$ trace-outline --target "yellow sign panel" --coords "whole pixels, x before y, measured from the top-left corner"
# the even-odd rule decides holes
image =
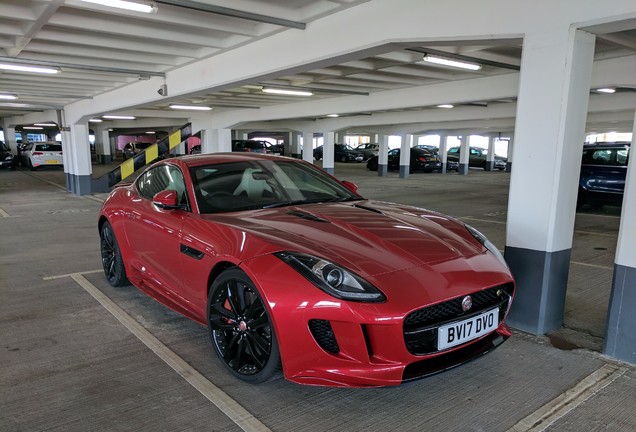
[[[182,141],[181,134],[181,130],[177,130],[169,136],[169,149],[172,149],[179,145]]]
[[[135,170],[134,167],[134,158],[131,158],[124,162],[120,165],[121,171],[121,178],[122,180],[133,174]]]
[[[146,164],[148,164],[158,158],[158,146],[157,144],[153,144],[145,150],[146,160]]]

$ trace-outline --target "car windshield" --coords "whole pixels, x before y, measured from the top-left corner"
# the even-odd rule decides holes
[[[285,161],[259,160],[261,161],[246,161],[190,167],[190,174],[192,178],[199,211],[203,214],[239,211],[323,202],[336,202],[357,200],[362,198],[320,170],[302,163]]]

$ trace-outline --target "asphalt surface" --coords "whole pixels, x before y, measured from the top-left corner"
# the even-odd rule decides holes
[[[101,272],[96,217],[105,195],[78,197],[65,193],[62,170],[0,172],[0,431],[177,431],[196,430],[219,431],[451,431],[636,431],[636,366],[617,362],[600,354],[619,219],[617,209],[587,210],[577,215],[564,329],[551,337],[530,335],[515,331],[513,337],[492,353],[459,368],[394,388],[370,389],[344,389],[303,386],[287,382],[280,373],[263,385],[247,385],[229,376],[213,352],[205,328],[162,306],[133,287],[111,288]],[[413,173],[406,181],[392,172],[385,179],[365,170],[363,164],[336,164],[336,177],[355,181],[365,197],[422,206],[461,218],[486,234],[502,250],[504,245],[509,173],[471,170],[468,176]]]

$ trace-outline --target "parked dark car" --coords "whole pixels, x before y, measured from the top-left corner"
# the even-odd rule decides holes
[[[0,168],[8,168],[15,171],[17,164],[17,159],[11,152],[8,146],[0,140]]]
[[[125,145],[123,149],[123,156],[124,160],[126,160],[133,157],[137,154],[143,151],[154,143],[142,142],[130,142]]]
[[[280,144],[270,144],[272,143],[266,141],[262,141],[265,145],[269,153],[276,155],[284,156],[285,152],[284,151],[284,145]]]
[[[366,144],[361,144],[356,147],[355,150],[363,154],[363,156],[364,160],[368,160],[370,158],[374,156],[377,156],[379,151],[379,144],[375,143],[364,143]]]
[[[596,208],[605,205],[621,206],[623,199],[630,145],[628,142],[618,142],[616,143],[600,143],[584,145],[577,201],[577,209],[581,209],[586,203]]]
[[[190,154],[201,154],[201,146],[202,145],[198,144],[193,146],[192,147],[190,150]]]
[[[469,163],[469,167],[477,167],[486,169],[487,161],[487,151],[488,150],[476,147],[470,147]],[[460,155],[460,147],[453,147],[448,150],[448,155],[447,157],[448,161],[453,161],[459,163]],[[507,159],[503,157],[495,155],[494,168],[502,171],[506,169],[506,163]]]
[[[269,153],[267,147],[263,141],[251,140],[232,140],[232,152],[241,152],[264,153]]]
[[[410,153],[410,172],[420,171],[427,172],[431,172],[437,170],[441,170],[441,164],[439,156],[432,153],[430,151],[417,148],[411,148]],[[399,148],[388,151],[388,170],[399,170],[400,166],[400,149]],[[374,156],[367,161],[367,168],[372,171],[378,171],[378,156]]]
[[[345,162],[361,162],[365,159],[362,153],[355,150],[350,146],[345,144],[334,144],[334,161]],[[323,146],[319,146],[313,151],[314,159],[318,160],[322,159],[323,155]]]

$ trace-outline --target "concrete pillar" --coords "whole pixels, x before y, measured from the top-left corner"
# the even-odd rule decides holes
[[[232,152],[231,143],[231,139],[232,133],[231,129],[201,129],[201,153]],[[193,131],[195,130],[193,124]]]
[[[514,133],[511,133],[511,137],[508,141],[507,158],[506,167],[506,172],[511,172],[512,170],[512,160],[513,152],[514,144],[513,146],[514,138],[513,140]]]
[[[94,128],[95,138],[95,150],[97,159],[97,163],[102,164],[108,164],[112,161],[111,150],[111,145],[110,134],[107,128],[98,128]]]
[[[413,135],[409,134],[402,134],[401,137],[400,160],[400,168],[399,172],[400,178],[408,178],[410,173],[410,150],[412,146],[413,140]]]
[[[623,201],[611,295],[608,313],[605,343],[603,352],[607,355],[636,364],[636,309],[636,243],[633,238],[636,231],[636,164],[632,162],[628,166]],[[636,116],[633,131],[632,148],[629,152],[633,152],[636,141]]]
[[[460,148],[459,165],[459,169],[458,173],[462,175],[467,175],[469,170],[469,159],[470,155],[469,136],[465,133],[460,140]]]
[[[17,144],[15,128],[9,125],[8,121],[3,120],[2,124],[4,135],[4,141],[11,151],[12,154],[17,155]]]
[[[290,154],[285,154],[286,156],[290,156],[296,158],[300,158],[302,157],[301,146],[301,142],[300,135],[298,132],[294,131],[292,133],[291,131],[290,142],[291,143],[290,150]]]
[[[486,160],[485,170],[488,171],[492,171],[494,170],[495,162],[495,137],[493,136],[488,136],[488,150]]]
[[[440,159],[442,167],[440,173],[445,174],[447,171],[447,167],[448,157],[447,153],[448,147],[448,137],[446,133],[442,133],[444,134],[439,134],[439,148],[438,152]]]
[[[302,159],[312,164],[314,160],[313,153],[314,148],[313,145],[313,132],[303,132],[302,137]]]
[[[378,176],[386,176],[388,171],[388,152],[389,148],[388,145],[389,139],[389,135],[379,134],[377,137],[379,145],[378,154]]]
[[[330,174],[334,175],[334,155],[335,133],[331,131],[326,131],[328,132],[323,132],[323,156],[322,160],[323,164],[323,169]]]
[[[77,195],[87,195],[91,193],[91,180],[92,168],[90,147],[89,140],[89,131],[87,123],[75,124],[70,126],[70,131],[61,131],[64,163],[64,170],[66,178],[66,185],[67,191]]]
[[[516,297],[509,315],[508,324],[525,331],[541,335],[562,326],[575,216],[575,209],[591,77],[595,40],[593,34],[571,28],[560,28],[554,30],[529,33],[524,37],[515,132],[515,172],[511,175],[509,198],[505,256],[517,283]],[[537,139],[538,124],[540,128],[541,139]]]

